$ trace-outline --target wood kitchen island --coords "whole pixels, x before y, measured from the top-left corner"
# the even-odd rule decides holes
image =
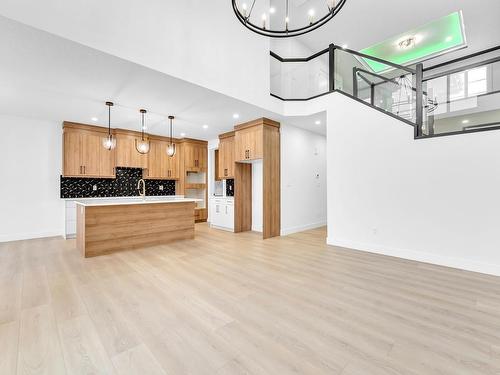
[[[138,198],[134,200],[89,200],[76,202],[77,214],[77,248],[85,258],[112,253],[117,251],[159,245],[175,241],[194,238],[194,231],[195,219],[194,215],[197,199],[176,198],[172,199],[158,199]]]

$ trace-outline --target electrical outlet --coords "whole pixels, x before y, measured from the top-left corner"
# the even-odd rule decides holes
[[[97,185],[93,185],[92,188],[93,191],[97,191],[98,190]]]
[[[159,190],[162,191],[163,191],[164,188],[163,185],[159,185]]]

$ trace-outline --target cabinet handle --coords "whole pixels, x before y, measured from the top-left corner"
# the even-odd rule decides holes
[[[83,174],[86,174],[86,166],[83,166]]]

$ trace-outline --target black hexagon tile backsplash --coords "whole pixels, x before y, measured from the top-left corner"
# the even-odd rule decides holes
[[[137,184],[142,177],[142,169],[136,168],[116,168],[116,178],[112,179],[100,178],[83,178],[65,177],[61,176],[60,181],[60,194],[61,198],[85,198],[108,197],[117,197],[138,196]],[[175,195],[175,181],[171,180],[150,180],[146,180],[146,195],[151,196],[160,196]],[[97,188],[95,191],[94,186]]]

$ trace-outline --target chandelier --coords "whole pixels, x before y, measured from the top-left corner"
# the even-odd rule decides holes
[[[232,0],[233,9],[239,21],[246,27],[254,32],[264,36],[280,38],[292,37],[304,34],[314,30],[320,27],[332,19],[341,9],[347,0],[263,0],[259,1],[255,0]]]

